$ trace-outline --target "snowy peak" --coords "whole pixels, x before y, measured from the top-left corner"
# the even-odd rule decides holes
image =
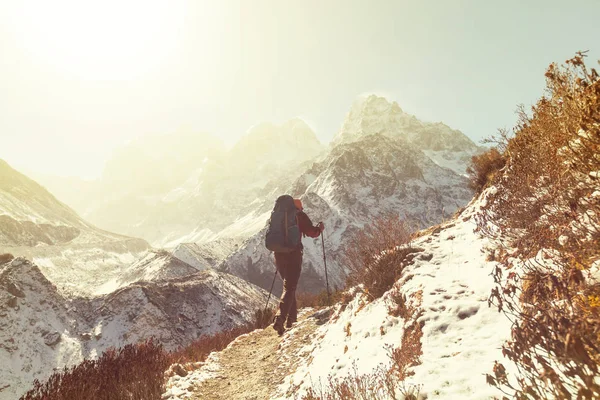
[[[385,98],[374,95],[370,95],[356,100],[348,113],[340,131],[334,139],[334,144],[345,143],[358,140],[362,137],[375,134],[380,134],[392,137],[401,137],[418,148],[439,165],[451,169],[460,174],[464,174],[471,157],[482,150],[464,134],[440,122],[434,123],[422,122],[414,116],[404,112],[396,102],[390,102]]]
[[[404,113],[397,102],[389,102],[386,98],[373,95],[359,97],[355,100],[344,122],[340,131],[334,140],[334,143],[346,142],[356,140],[360,137],[380,133],[390,135],[406,135],[406,132],[412,128],[417,130],[422,124],[414,116]]]
[[[379,208],[373,209],[372,204],[383,205],[385,199],[395,194],[404,200],[403,209],[416,207],[412,202],[419,202],[423,204],[431,199],[413,199],[407,202],[406,196],[413,197],[426,187],[435,188],[438,196],[447,191],[443,197],[447,195],[453,208],[470,200],[472,194],[466,187],[465,180],[446,168],[441,168],[416,147],[400,137],[393,138],[380,134],[365,136],[354,142],[340,144],[334,147],[321,165],[323,169],[316,171],[319,176],[304,190],[317,194],[336,208],[357,211],[360,204],[364,205],[365,223],[369,218],[369,214],[382,212]],[[438,222],[437,216],[430,220],[419,218],[425,224]],[[295,186],[300,189],[302,181],[308,177],[301,177]],[[408,193],[409,188],[414,188],[415,194]],[[413,216],[421,214],[417,211]]]

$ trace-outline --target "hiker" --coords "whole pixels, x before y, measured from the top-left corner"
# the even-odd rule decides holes
[[[316,238],[321,234],[325,225],[321,222],[314,226],[307,214],[303,212],[303,207],[300,199],[294,199],[287,194],[278,198],[269,223],[269,230],[266,237],[266,244],[268,249],[274,251],[276,268],[283,280],[283,292],[280,300],[279,309],[274,322],[273,327],[281,336],[286,328],[290,329],[297,319],[296,289],[300,277],[303,251],[303,246],[301,240],[302,235]]]

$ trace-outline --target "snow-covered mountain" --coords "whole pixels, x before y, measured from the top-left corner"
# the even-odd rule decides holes
[[[225,153],[225,146],[219,139],[207,134],[196,133],[184,130],[168,135],[157,135],[140,137],[118,150],[107,163],[100,180],[96,182],[83,207],[80,211],[86,219],[108,230],[146,239],[151,242],[165,233],[165,228],[171,225],[181,224],[184,219],[170,209],[169,205],[177,209],[173,202],[173,194],[168,198],[169,193],[189,187],[194,187],[210,159],[217,159]]]
[[[218,140],[207,135],[182,132],[169,135],[142,137],[124,147],[108,162],[102,178],[98,181],[81,183],[81,190],[88,193],[84,196],[73,188],[74,180],[57,180],[39,175],[54,190],[91,222],[111,231],[146,239],[156,247],[175,247],[180,243],[205,242],[224,237],[249,237],[262,227],[263,216],[254,212],[257,200],[274,199],[274,193],[292,182],[305,168],[306,163],[325,149],[312,130],[302,119],[294,118],[280,125],[261,123],[254,126],[230,149],[226,149]]]
[[[241,238],[224,238],[204,243],[181,243],[172,251],[172,255],[178,259],[188,264],[201,271],[206,269],[215,268],[233,252],[236,250],[243,241]]]
[[[37,183],[12,168],[4,161],[0,159],[0,246],[44,246],[64,244],[85,244],[97,241],[121,241],[129,238],[101,230],[83,220],[71,208],[59,201],[49,192]]]
[[[16,256],[24,256],[35,261],[43,271],[45,275],[65,292],[88,293],[97,289],[125,270],[151,248],[146,241],[104,231],[85,221],[70,208],[58,200],[46,189],[0,160],[0,253],[10,253]]]
[[[430,226],[450,217],[457,209],[466,205],[472,198],[464,173],[472,156],[482,150],[462,133],[440,123],[433,124],[421,122],[415,117],[403,112],[396,102],[391,103],[385,98],[372,95],[356,100],[328,151],[317,158],[293,183],[277,194],[287,193],[302,198],[307,213],[315,221],[324,221],[326,226],[325,243],[330,286],[342,287],[347,273],[340,265],[348,240],[355,231],[379,216],[394,213],[420,227]],[[273,261],[263,244],[265,224],[273,203],[265,199],[256,215],[262,218],[262,230],[252,237],[223,263],[220,268],[243,277],[265,288],[270,287],[274,268]],[[320,240],[305,239],[303,274],[300,283],[300,290],[317,291],[326,287],[322,245]]]
[[[168,233],[162,232],[162,239],[154,243],[161,246],[171,247],[183,242],[206,242],[219,238],[250,237],[264,226],[265,215],[261,205],[266,201],[271,202],[305,170],[308,163],[324,149],[309,126],[303,121],[297,118],[278,126],[268,123],[262,123],[252,127],[240,141],[222,158],[211,160],[198,178],[196,186],[171,192],[164,199],[169,202],[163,218],[170,218],[172,222],[164,223]]]
[[[288,188],[287,192],[302,198],[305,210],[314,222],[325,221],[325,246],[330,287],[343,287],[346,273],[341,264],[348,240],[354,232],[377,217],[393,213],[412,222],[421,227],[429,226],[448,218],[459,208],[467,204],[472,197],[465,178],[446,168],[440,167],[415,146],[401,137],[391,137],[380,133],[360,137],[353,141],[342,142],[333,147],[327,156],[315,163]],[[266,227],[250,239],[221,265],[221,269],[241,276],[265,288],[270,288],[274,269],[273,261],[263,244]],[[300,283],[300,290],[319,291],[325,287],[325,275],[321,239],[305,239],[303,273]],[[265,205],[271,207],[272,203]]]
[[[108,294],[91,298],[68,298],[63,296],[55,285],[48,280],[36,265],[23,258],[18,258],[0,265],[0,383],[0,400],[15,399],[31,386],[34,379],[45,380],[55,369],[81,362],[85,358],[95,357],[108,348],[138,342],[154,336],[168,349],[174,349],[187,344],[204,334],[210,334],[252,321],[254,310],[264,306],[267,294],[262,290],[236,277],[210,270],[179,278],[134,283]],[[170,268],[183,268],[181,264]],[[191,272],[196,270],[188,266]]]
[[[358,97],[348,113],[340,131],[334,139],[333,144],[354,141],[364,136],[375,134],[381,134],[392,137],[402,137],[424,153],[441,166],[448,168],[459,174],[464,174],[472,156],[481,152],[481,148],[460,131],[455,130],[440,122],[434,123],[422,122],[414,116],[403,111],[396,101],[390,102],[385,98],[374,95]]]
[[[260,123],[250,128],[245,136],[238,141],[231,151],[229,159],[232,168],[230,172],[236,172],[248,178],[256,185],[262,186],[267,184],[273,174],[273,170],[286,169],[297,166],[319,154],[324,149],[313,130],[301,118],[294,118],[279,126],[269,123]]]

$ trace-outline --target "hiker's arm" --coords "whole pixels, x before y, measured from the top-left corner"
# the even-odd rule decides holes
[[[314,226],[312,222],[308,216],[303,212],[298,212],[298,222],[301,233],[305,234],[307,236],[314,238],[318,237],[321,233],[321,229],[317,226]]]

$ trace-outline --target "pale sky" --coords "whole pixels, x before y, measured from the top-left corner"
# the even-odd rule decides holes
[[[308,0],[189,1],[65,0],[44,1],[0,0],[0,157],[19,169],[63,176],[97,177],[114,149],[139,135],[165,133],[181,129],[213,133],[232,144],[259,120],[280,123],[297,115],[307,120],[324,143],[336,134],[355,97],[365,93],[381,93],[424,121],[442,121],[463,132],[477,142],[504,127],[513,127],[517,104],[532,104],[542,93],[545,68],[553,61],[563,62],[578,50],[590,49],[590,64],[600,57],[600,0],[495,1],[475,0],[348,1]]]

